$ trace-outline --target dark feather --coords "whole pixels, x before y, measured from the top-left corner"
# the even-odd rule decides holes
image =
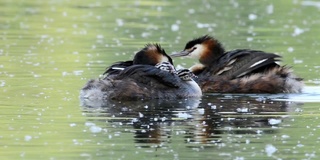
[[[136,53],[133,60],[116,62],[107,68],[103,75],[109,75],[107,76],[119,74],[122,71],[121,68],[125,69],[126,68],[133,65],[138,64],[151,65],[155,65],[160,62],[158,62],[153,60],[153,59],[155,55],[151,54],[153,53],[162,55],[168,58],[170,64],[171,63],[173,66],[173,62],[171,58],[166,54],[165,50],[161,48],[160,44],[154,43],[156,44],[154,44],[148,43],[150,44],[146,44],[144,48]],[[155,51],[154,49],[155,47]]]
[[[227,52],[220,57],[217,61],[218,62],[213,63],[211,67],[207,68],[213,70],[213,73],[216,74],[220,72],[219,76],[220,75],[226,76],[231,78],[231,79],[248,75],[253,74],[251,73],[263,72],[269,69],[270,68],[277,66],[276,62],[279,61],[280,56],[272,53],[267,53],[262,51],[243,49],[237,49],[239,50],[235,50]],[[233,60],[235,62],[231,64],[230,64]],[[225,69],[225,71],[221,71]]]
[[[117,69],[114,68],[122,68],[124,69],[132,65],[133,65],[133,61],[120,61],[122,62],[117,62],[113,64],[107,68],[106,67],[106,71],[102,74],[105,75],[113,75],[118,74],[123,70]]]
[[[119,73],[120,74],[114,78],[117,79],[124,79],[129,78],[134,79],[137,83],[148,84],[158,84],[166,86],[178,88],[180,83],[181,83],[181,79],[175,74],[162,70],[150,65],[133,65],[131,66],[126,68],[126,69]]]
[[[188,49],[193,47],[194,45],[203,43],[204,42],[210,40],[215,40],[214,38],[208,35],[205,35],[194,39],[190,41],[186,44],[185,49]]]

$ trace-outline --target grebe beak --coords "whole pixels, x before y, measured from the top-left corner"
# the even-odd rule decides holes
[[[174,57],[178,57],[187,56],[191,53],[190,52],[189,50],[185,50],[183,51],[171,54],[170,56]]]

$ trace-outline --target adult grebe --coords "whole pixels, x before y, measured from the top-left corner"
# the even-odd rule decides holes
[[[108,100],[128,100],[151,99],[174,99],[178,98],[201,97],[202,93],[200,88],[196,82],[192,78],[193,74],[188,70],[175,70],[172,64],[172,60],[158,44],[149,44],[136,54],[133,61],[118,62],[110,66],[105,73],[105,77],[101,79],[95,79],[89,80],[81,90],[80,95],[80,99],[89,100],[101,99]]]
[[[303,85],[302,79],[294,75],[289,67],[281,66],[276,63],[281,57],[278,55],[271,53],[267,53],[262,51],[246,49],[238,49],[226,52],[220,42],[211,36],[206,35],[192,40],[187,43],[183,51],[170,55],[175,57],[185,56],[198,59],[200,63],[193,66],[189,69],[198,77],[196,80],[203,92],[238,93],[297,93],[301,92]]]

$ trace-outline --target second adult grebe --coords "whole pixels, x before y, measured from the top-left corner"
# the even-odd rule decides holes
[[[276,63],[281,57],[278,55],[271,53],[267,53],[262,51],[246,49],[239,49],[225,52],[225,51],[219,41],[210,36],[206,35],[192,40],[187,43],[183,51],[170,55],[175,57],[185,56],[198,59],[200,63],[193,66],[189,69],[198,77],[197,81],[203,92],[242,93],[297,93],[301,92],[303,84],[302,79],[294,75],[289,67],[281,66]]]

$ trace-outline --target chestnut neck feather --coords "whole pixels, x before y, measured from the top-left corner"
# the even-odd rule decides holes
[[[204,42],[203,43],[204,47],[205,45],[205,49],[202,54],[199,60],[203,65],[208,66],[212,65],[213,62],[217,60],[220,56],[224,54],[225,51],[222,45],[216,40],[212,38],[213,39],[208,40]]]

